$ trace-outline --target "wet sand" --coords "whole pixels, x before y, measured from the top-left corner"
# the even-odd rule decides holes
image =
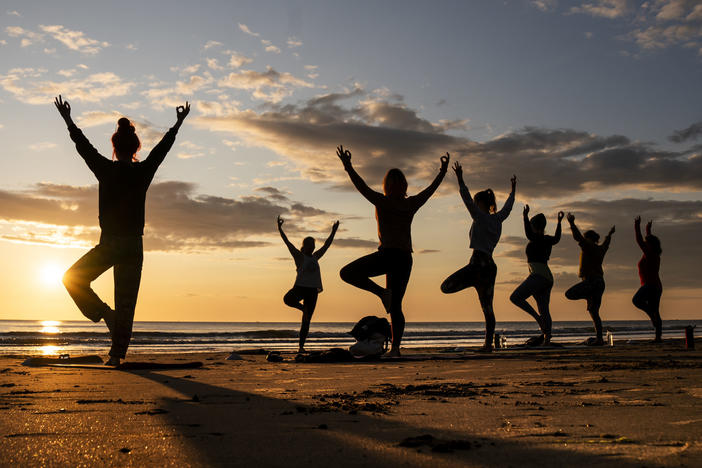
[[[175,355],[129,355],[131,361],[179,362],[199,359],[206,364],[201,369],[138,371],[22,367],[23,356],[0,356],[0,466],[90,466],[119,465],[150,466],[506,466],[699,466],[702,461],[702,352],[683,350],[681,339],[660,344],[618,344],[612,348],[570,348],[541,351],[513,350],[484,355],[470,353],[454,354],[422,350],[405,350],[406,360],[347,364],[269,363],[263,355],[243,355],[243,361],[225,361],[226,353]]]

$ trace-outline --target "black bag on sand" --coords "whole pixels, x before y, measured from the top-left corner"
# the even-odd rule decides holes
[[[353,328],[349,333],[358,341],[349,348],[355,357],[363,357],[378,356],[384,353],[387,349],[392,334],[390,324],[386,319],[373,316],[368,316],[361,319]]]
[[[349,333],[358,341],[368,340],[374,334],[378,333],[384,336],[386,340],[390,340],[392,335],[390,324],[387,319],[374,316],[368,316],[361,318]]]

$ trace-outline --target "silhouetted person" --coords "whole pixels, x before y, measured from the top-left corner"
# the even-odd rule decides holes
[[[536,320],[542,332],[540,339],[527,341],[528,345],[550,344],[552,328],[552,321],[549,309],[551,291],[554,282],[552,274],[548,266],[548,262],[553,246],[560,241],[562,228],[561,224],[564,216],[562,211],[558,212],[557,227],[554,236],[545,235],[546,217],[540,213],[529,219],[529,205],[524,205],[523,216],[525,234],[529,242],[526,248],[526,253],[530,275],[514,290],[510,297],[511,302],[525,311]],[[532,295],[537,303],[538,312],[525,300]]]
[[[72,120],[70,104],[59,96],[55,101],[55,105],[67,124],[71,139],[75,142],[77,150],[99,182],[99,221],[101,232],[99,244],[78,260],[64,275],[63,282],[78,307],[85,316],[94,322],[104,320],[111,334],[112,344],[107,365],[118,365],[125,356],[130,341],[143,261],[143,235],[146,193],[157,169],[174,143],[177,132],[190,110],[190,105],[176,107],[177,121],[144,161],[138,161],[135,156],[140,147],[140,141],[131,122],[125,118],[119,118],[117,131],[112,135],[113,160],[105,158],[91,144]],[[114,270],[114,309],[101,300],[90,287],[90,283],[112,266]]]
[[[641,219],[638,215],[635,219],[635,233],[636,241],[643,252],[643,256],[638,263],[638,271],[641,283],[641,286],[632,299],[633,304],[638,308],[644,311],[649,317],[655,329],[655,337],[654,342],[662,342],[662,322],[659,310],[660,300],[662,293],[662,284],[659,276],[660,260],[660,256],[662,252],[660,240],[651,233],[652,221],[649,221],[646,226],[646,235],[645,240],[642,236],[640,227]]]
[[[473,286],[477,291],[482,310],[485,316],[486,328],[485,342],[481,350],[487,352],[491,352],[495,326],[495,317],[493,307],[494,287],[497,270],[492,255],[501,235],[503,221],[508,217],[513,206],[516,187],[516,176],[511,177],[511,191],[502,209],[496,212],[496,200],[493,191],[489,189],[476,193],[474,199],[464,181],[461,165],[457,161],[453,168],[456,174],[460,195],[473,221],[469,232],[470,246],[473,252],[468,264],[451,275],[441,284],[441,292],[448,294],[458,292]]]
[[[337,149],[337,154],[356,189],[375,207],[380,245],[377,252],[362,257],[343,267],[340,272],[341,279],[352,285],[375,294],[382,302],[385,309],[391,316],[392,328],[392,347],[387,356],[395,357],[400,355],[400,347],[405,325],[405,320],[402,309],[402,302],[410,276],[413,262],[412,256],[411,225],[414,215],[426,202],[440,185],[447,171],[449,158],[449,154],[440,158],[441,164],[439,173],[428,187],[416,195],[407,197],[407,181],[402,171],[396,168],[390,169],[385,176],[383,183],[384,194],[372,190],[355,171],[351,162],[351,153],[340,145]],[[381,287],[369,278],[386,274],[386,288]]]
[[[298,309],[302,312],[302,317],[299,338],[299,353],[305,352],[304,345],[308,335],[311,319],[316,306],[318,295],[323,290],[320,270],[318,261],[326,252],[331,245],[339,225],[339,221],[334,222],[331,233],[321,248],[315,252],[315,239],[311,237],[305,237],[299,250],[289,241],[282,228],[284,221],[279,215],[276,222],[282,239],[293,258],[296,266],[297,274],[294,286],[285,294],[283,299],[284,303],[290,307]]]
[[[582,281],[568,289],[565,294],[568,299],[573,300],[585,299],[587,303],[587,309],[593,321],[597,337],[588,339],[587,344],[592,345],[604,345],[602,334],[602,324],[599,312],[603,293],[605,289],[605,284],[602,265],[604,257],[609,247],[612,235],[615,231],[615,226],[612,227],[602,243],[598,244],[600,237],[598,233],[593,230],[588,230],[582,235],[575,224],[575,215],[568,213],[567,218],[574,238],[581,248],[579,271],[578,275]]]

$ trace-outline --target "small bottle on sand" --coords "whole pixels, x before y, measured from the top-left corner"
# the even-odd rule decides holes
[[[611,331],[607,331],[606,338],[609,346],[613,347],[614,345],[614,337],[612,332]]]

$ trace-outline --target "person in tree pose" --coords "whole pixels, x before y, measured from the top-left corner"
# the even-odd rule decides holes
[[[632,299],[633,304],[638,308],[644,311],[649,317],[655,329],[655,337],[654,342],[658,343],[662,342],[662,322],[659,309],[661,294],[662,296],[662,284],[659,276],[660,260],[660,256],[662,252],[661,245],[659,238],[651,234],[652,221],[649,221],[646,226],[646,238],[642,237],[640,225],[641,221],[640,216],[636,216],[634,225],[636,241],[644,254],[638,263],[638,271],[641,283],[641,286]]]
[[[383,181],[383,194],[371,189],[352,167],[351,152],[339,145],[337,154],[356,189],[375,207],[380,245],[377,251],[356,260],[343,267],[340,272],[342,280],[354,286],[375,294],[382,302],[385,309],[391,316],[392,330],[392,344],[388,357],[400,357],[400,347],[405,325],[402,303],[410,276],[413,262],[412,256],[411,225],[414,215],[425,204],[441,183],[447,171],[450,157],[448,153],[440,158],[440,169],[432,183],[418,194],[407,197],[407,181],[402,171],[396,168],[390,169],[386,174]],[[382,275],[386,275],[386,286],[382,287],[369,278]]]
[[[456,293],[470,287],[475,287],[484,314],[486,326],[485,342],[480,351],[491,352],[495,326],[495,317],[493,307],[494,287],[497,270],[492,255],[501,235],[503,221],[509,216],[514,202],[517,180],[516,175],[511,178],[511,191],[502,209],[497,212],[495,195],[490,188],[477,193],[472,197],[468,188],[464,182],[462,168],[457,161],[453,168],[457,178],[460,195],[473,221],[469,232],[470,246],[473,252],[468,264],[445,279],[441,285],[441,291],[446,294]]]
[[[331,233],[321,248],[315,251],[315,239],[311,237],[305,237],[299,250],[289,241],[283,229],[284,220],[278,215],[277,222],[278,230],[282,239],[293,258],[296,266],[297,274],[294,285],[283,297],[284,303],[290,307],[298,309],[302,312],[301,326],[299,336],[299,353],[305,352],[304,345],[308,336],[311,319],[316,306],[318,295],[323,290],[320,270],[318,262],[332,244],[336,232],[339,226],[339,221],[334,222]]]
[[[174,143],[177,132],[190,111],[189,102],[176,108],[176,123],[151,151],[144,161],[137,160],[136,155],[141,145],[132,123],[126,118],[119,118],[117,131],[112,135],[113,160],[107,159],[98,152],[73,122],[69,103],[58,96],[55,100],[55,105],[67,125],[71,137],[79,154],[98,180],[99,202],[99,221],[101,232],[99,243],[68,269],[63,278],[64,285],[83,315],[95,322],[104,321],[111,335],[112,344],[106,365],[117,366],[125,356],[131,338],[135,308],[140,284],[143,259],[143,236],[146,193],[157,169]],[[114,309],[101,300],[90,286],[91,282],[112,267],[114,271]]]
[[[533,346],[550,343],[552,327],[552,321],[549,309],[550,296],[554,281],[548,263],[552,248],[560,241],[564,214],[562,211],[558,212],[557,219],[557,227],[553,236],[544,234],[547,222],[544,215],[540,213],[529,219],[529,205],[526,204],[523,211],[523,218],[525,234],[529,242],[526,248],[526,254],[530,274],[514,291],[510,297],[511,302],[526,312],[534,318],[542,331],[542,336],[528,339],[527,344]],[[525,300],[533,295],[537,305],[538,312]]]
[[[615,231],[615,226],[612,227],[602,243],[598,243],[600,238],[599,234],[593,230],[588,230],[582,235],[575,224],[575,217],[572,213],[568,213],[567,218],[574,238],[581,248],[579,271],[578,276],[583,280],[566,291],[565,296],[570,300],[578,300],[585,299],[587,303],[587,309],[593,321],[596,333],[596,337],[588,339],[586,343],[590,345],[600,346],[604,344],[602,333],[602,323],[599,312],[603,293],[605,289],[605,284],[602,265],[604,257],[609,247],[612,235]]]

